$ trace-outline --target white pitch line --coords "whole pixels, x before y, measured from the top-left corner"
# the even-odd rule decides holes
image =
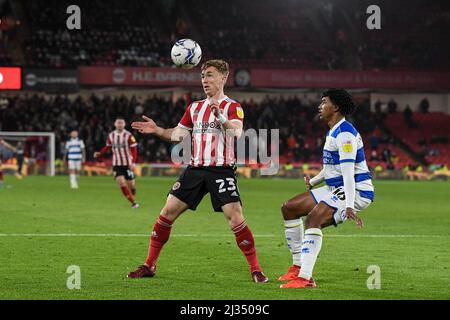
[[[0,237],[146,237],[150,237],[150,234],[116,233],[0,233]],[[450,235],[444,235],[402,234],[398,235],[392,234],[328,234],[330,235],[325,234],[324,237],[341,238],[448,238]],[[228,234],[172,234],[171,237],[215,238],[218,237],[232,237],[232,233]],[[281,235],[267,234],[257,234],[253,237],[264,238],[269,238],[282,237]]]

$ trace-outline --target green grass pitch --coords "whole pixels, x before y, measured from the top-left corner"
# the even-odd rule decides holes
[[[19,181],[8,175],[5,188],[0,189],[0,299],[299,299],[450,299],[450,184],[443,182],[421,182],[375,181],[376,195],[374,204],[361,214],[366,226],[360,231],[353,222],[324,229],[323,246],[313,275],[319,288],[302,290],[281,290],[277,277],[286,271],[292,260],[285,243],[280,207],[285,200],[305,190],[303,180],[266,179],[240,180],[239,184],[244,204],[244,214],[254,234],[261,265],[271,281],[266,284],[255,284],[251,282],[246,263],[222,214],[212,212],[208,195],[196,212],[188,211],[175,223],[171,238],[160,256],[157,275],[153,278],[139,279],[126,279],[126,273],[145,261],[150,231],[175,178],[142,178],[137,181],[140,210],[133,211],[110,177],[81,177],[80,190],[70,190],[68,177],[29,177]],[[81,290],[69,290],[66,286],[69,265],[78,265],[81,271]],[[381,272],[381,289],[368,290],[367,285],[367,268],[372,265],[379,265]]]

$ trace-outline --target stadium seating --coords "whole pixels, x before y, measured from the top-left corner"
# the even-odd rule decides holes
[[[450,115],[442,113],[425,113],[415,112],[412,119],[416,125],[412,127],[409,126],[401,113],[390,114],[385,121],[386,126],[415,152],[424,156],[429,163],[450,165],[450,148],[449,143],[450,137],[450,133],[448,129],[450,126]]]
[[[377,2],[379,6],[390,9],[383,10],[383,32],[369,30],[365,27],[367,2],[355,0],[330,4],[318,3],[312,6],[307,0],[285,1],[261,0],[256,8],[253,2],[234,0],[213,2],[205,0],[152,1],[145,2],[130,0],[125,7],[122,1],[77,1],[83,9],[82,30],[71,32],[63,28],[67,15],[61,14],[71,2],[54,0],[42,1],[32,1],[20,0],[25,16],[16,18],[27,20],[25,39],[20,39],[19,43],[23,43],[23,65],[31,67],[72,67],[80,65],[113,66],[162,66],[171,64],[169,54],[171,46],[176,38],[189,37],[196,39],[204,50],[204,57],[223,57],[237,67],[291,68],[320,69],[409,70],[413,65],[415,70],[437,70],[450,69],[450,64],[447,57],[450,45],[440,30],[450,29],[450,19],[443,12],[449,9],[450,3],[434,5],[418,0],[408,2],[408,10],[404,10],[403,4],[385,0]],[[0,60],[7,55],[0,47]],[[212,17],[211,12],[221,12]],[[415,18],[420,12],[420,19]]]
[[[448,43],[442,43],[434,37],[430,37],[430,34],[438,34],[450,25],[450,19],[446,13],[449,9],[449,3],[439,2],[432,3],[424,1],[409,1],[407,11],[401,2],[391,1],[377,3],[382,9],[382,31],[375,31],[364,28],[359,28],[363,40],[359,49],[359,56],[365,69],[411,70],[432,69],[438,70],[449,69],[448,53],[450,47]],[[365,25],[366,16],[358,14],[355,20],[355,25]]]
[[[80,65],[95,65],[99,66],[112,65],[139,66],[161,66],[160,55],[166,55],[170,47],[171,40],[166,38],[167,33],[162,32],[163,24],[157,19],[157,15],[150,2],[128,1],[125,7],[121,1],[79,1],[78,5],[82,7],[82,29],[72,32],[60,26],[65,26],[67,16],[62,14],[70,3],[63,1],[50,0],[45,2],[33,1],[27,1],[24,7],[29,25],[29,32],[24,42],[25,65],[35,67],[74,67]]]

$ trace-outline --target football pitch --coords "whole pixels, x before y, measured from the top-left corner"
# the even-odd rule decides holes
[[[165,200],[166,195],[176,178],[141,178],[137,180],[139,209],[133,211],[110,177],[81,177],[79,190],[70,190],[68,177],[29,177],[19,181],[10,175],[6,179],[6,187],[0,190],[0,299],[265,299],[450,299],[450,182],[436,182],[374,181],[376,190],[375,201],[370,208],[361,214],[366,227],[359,230],[351,220],[337,228],[331,227],[324,229],[323,245],[313,276],[319,288],[313,289],[280,289],[277,279],[291,263],[291,257],[285,242],[280,207],[284,201],[305,190],[303,180],[265,179],[239,180],[246,219],[254,235],[261,265],[270,282],[266,284],[255,284],[251,280],[247,265],[222,214],[212,212],[208,195],[196,211],[188,211],[175,223],[172,234],[159,259],[157,275],[153,278],[129,279],[125,275],[145,260],[152,227]],[[81,289],[68,290],[66,283],[71,274],[67,272],[68,267],[74,265],[80,268]],[[369,289],[367,283],[371,266],[379,266],[381,289]]]

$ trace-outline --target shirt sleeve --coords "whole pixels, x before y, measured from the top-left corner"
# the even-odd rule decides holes
[[[244,118],[244,113],[243,109],[239,103],[232,103],[228,109],[227,119],[230,121],[232,121],[234,120],[243,122]]]
[[[178,125],[178,126],[183,128],[186,129],[191,129],[193,128],[193,124],[191,114],[191,103],[187,108],[185,112]]]
[[[340,163],[355,163],[357,150],[357,140],[355,136],[351,133],[347,132],[344,132],[339,134],[336,138],[336,142],[338,149],[339,153],[339,157]]]
[[[310,179],[310,184],[311,186],[315,186],[319,184],[325,180],[325,172],[323,168],[317,175]]]
[[[340,164],[342,174],[343,178],[344,190],[345,196],[346,208],[350,208],[354,209],[354,205],[356,193],[356,185],[354,177],[354,172],[355,172],[353,163],[345,162]]]
[[[85,145],[83,140],[81,140],[80,143],[81,148],[84,149],[85,149]]]
[[[112,146],[112,142],[110,136],[108,136],[106,144],[106,147],[111,147]]]
[[[344,188],[346,203],[346,208],[354,208],[355,195],[356,193],[355,189],[356,189],[354,177],[355,168],[354,164],[355,164],[357,149],[357,140],[355,136],[351,133],[347,132],[343,132],[336,137],[336,141],[339,152],[340,164],[342,174],[343,178]]]

